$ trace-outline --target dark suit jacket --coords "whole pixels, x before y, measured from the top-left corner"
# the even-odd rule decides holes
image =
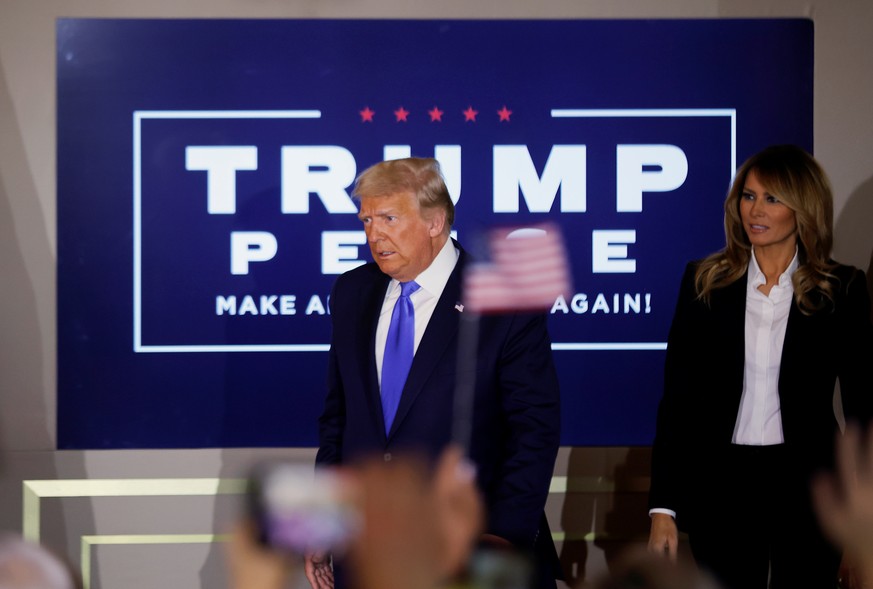
[[[320,446],[316,461],[320,465],[347,463],[366,456],[386,456],[398,452],[417,452],[434,459],[451,440],[458,348],[462,271],[468,256],[463,252],[439,300],[414,357],[390,434],[385,434],[375,360],[374,340],[378,317],[390,279],[373,262],[339,276],[331,295],[330,306],[333,326],[325,410],[320,419]],[[557,557],[543,512],[560,440],[559,391],[544,314],[483,316],[479,323],[472,436],[468,454],[477,466],[477,477],[488,510],[487,532],[505,538],[522,549],[534,551],[541,564],[545,562],[557,574]]]
[[[664,392],[660,406],[653,450],[650,507],[670,508],[678,513],[677,522],[683,530],[692,528],[700,510],[724,508],[713,504],[714,489],[707,487],[721,463],[721,457],[731,443],[743,389],[745,308],[747,277],[712,293],[709,306],[696,298],[693,282],[696,263],[687,266],[668,340]],[[866,424],[873,414],[873,369],[873,329],[870,318],[870,303],[863,273],[850,266],[837,266],[834,309],[804,316],[792,300],[785,336],[778,383],[785,447],[800,477],[833,464],[834,440],[839,427],[832,408],[835,383],[839,377],[845,417]]]

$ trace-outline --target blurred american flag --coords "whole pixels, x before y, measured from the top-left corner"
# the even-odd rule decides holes
[[[475,262],[468,267],[464,279],[464,304],[468,310],[478,313],[490,313],[520,311],[544,311],[550,309],[558,296],[570,297],[571,291],[571,281],[568,258],[560,228],[555,224],[541,224],[523,229],[500,228],[489,231],[488,246],[491,256],[490,262]]]

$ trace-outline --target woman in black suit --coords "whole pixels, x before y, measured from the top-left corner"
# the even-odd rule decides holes
[[[833,405],[835,381],[839,378],[844,416],[866,423],[873,414],[873,382],[869,366],[873,360],[873,330],[865,278],[861,271],[831,260],[833,211],[831,187],[820,165],[800,147],[775,145],[751,157],[738,171],[725,203],[726,248],[686,268],[668,341],[664,395],[660,404],[652,458],[650,550],[676,557],[678,527],[687,532],[694,559],[731,589],[789,588],[834,588],[841,556],[822,535],[811,506],[808,481],[815,472],[832,465],[835,435],[839,428]]]

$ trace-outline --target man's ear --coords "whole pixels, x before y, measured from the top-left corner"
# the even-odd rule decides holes
[[[429,221],[429,236],[433,238],[445,233],[446,219],[446,211],[439,209],[433,212]]]

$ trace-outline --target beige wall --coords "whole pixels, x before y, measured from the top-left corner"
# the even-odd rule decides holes
[[[157,0],[0,0],[0,437],[0,529],[22,529],[22,480],[240,477],[252,459],[278,451],[238,450],[55,452],[56,320],[55,92],[54,18],[64,17],[447,18],[664,18],[811,17],[815,23],[815,153],[832,177],[836,195],[836,258],[868,270],[873,246],[873,5],[869,0],[774,1],[636,0],[447,0],[428,2],[406,0]],[[42,539],[78,563],[83,552],[89,557],[94,587],[192,587],[221,575],[218,552],[190,537],[191,544],[166,544],[186,539],[176,535],[219,533],[232,517],[238,496],[205,494],[180,497],[40,497],[38,508]],[[547,506],[555,530],[568,534],[562,555],[572,574],[579,578],[604,570],[606,559],[627,540],[645,535],[648,448],[563,449],[556,472],[556,489]],[[70,484],[55,489],[37,488],[30,498],[47,493],[70,494]],[[280,452],[310,462],[312,450],[300,449]],[[747,89],[767,100],[767,87]],[[75,493],[93,494],[101,490],[96,486]]]

